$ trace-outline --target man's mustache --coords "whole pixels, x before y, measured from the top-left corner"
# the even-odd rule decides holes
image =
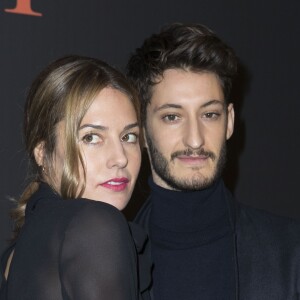
[[[175,159],[176,157],[184,155],[185,156],[205,156],[210,158],[213,160],[217,159],[216,158],[216,156],[213,152],[209,151],[206,151],[202,148],[198,150],[193,150],[189,148],[188,149],[182,150],[177,151],[171,154],[171,161]]]

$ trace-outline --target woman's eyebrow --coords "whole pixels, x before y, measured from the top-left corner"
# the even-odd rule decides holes
[[[104,131],[109,129],[109,127],[100,125],[89,124],[85,124],[81,126],[80,126],[79,130],[86,128],[93,128],[95,129]],[[140,126],[139,125],[136,121],[136,123],[129,124],[124,127],[124,130],[128,130],[132,128]]]
[[[100,130],[104,130],[103,131],[108,129],[108,127],[100,125],[89,124],[85,124],[81,126],[80,125],[79,130],[89,127]]]
[[[137,127],[140,125],[136,122],[137,123],[133,123],[125,126],[124,129],[124,130],[128,130],[132,128]]]

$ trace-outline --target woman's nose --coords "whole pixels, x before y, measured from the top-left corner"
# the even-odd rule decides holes
[[[108,168],[114,168],[112,167],[122,168],[126,167],[128,163],[128,158],[126,154],[126,152],[123,146],[121,141],[117,142],[115,142],[110,145],[108,152],[109,152],[108,155],[107,164]]]

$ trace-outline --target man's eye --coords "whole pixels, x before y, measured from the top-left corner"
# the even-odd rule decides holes
[[[174,122],[178,120],[179,120],[179,116],[172,114],[168,114],[170,115],[165,115],[162,119],[167,122]]]
[[[204,116],[204,118],[211,119],[215,119],[219,117],[221,115],[219,113],[211,112],[207,113],[205,113]]]
[[[87,144],[95,144],[99,143],[101,139],[100,138],[97,134],[86,134],[82,139],[83,142]]]
[[[127,133],[129,134],[125,134],[122,138],[121,140],[124,142],[132,143],[136,143],[138,139],[138,135],[134,133]]]

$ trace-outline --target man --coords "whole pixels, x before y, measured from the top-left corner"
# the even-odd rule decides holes
[[[141,111],[146,143],[151,165],[152,176],[150,180],[151,194],[148,200],[137,216],[136,221],[148,230],[151,243],[151,254],[154,265],[153,274],[153,295],[155,300],[238,299],[265,300],[270,299],[300,299],[299,265],[300,259],[300,227],[291,220],[274,216],[236,203],[222,181],[221,176],[226,156],[226,141],[231,137],[234,127],[234,109],[230,99],[232,83],[237,71],[237,60],[232,49],[223,42],[209,29],[202,25],[173,24],[147,39],[135,52],[130,59],[127,67],[129,76],[138,90],[141,102]]]

